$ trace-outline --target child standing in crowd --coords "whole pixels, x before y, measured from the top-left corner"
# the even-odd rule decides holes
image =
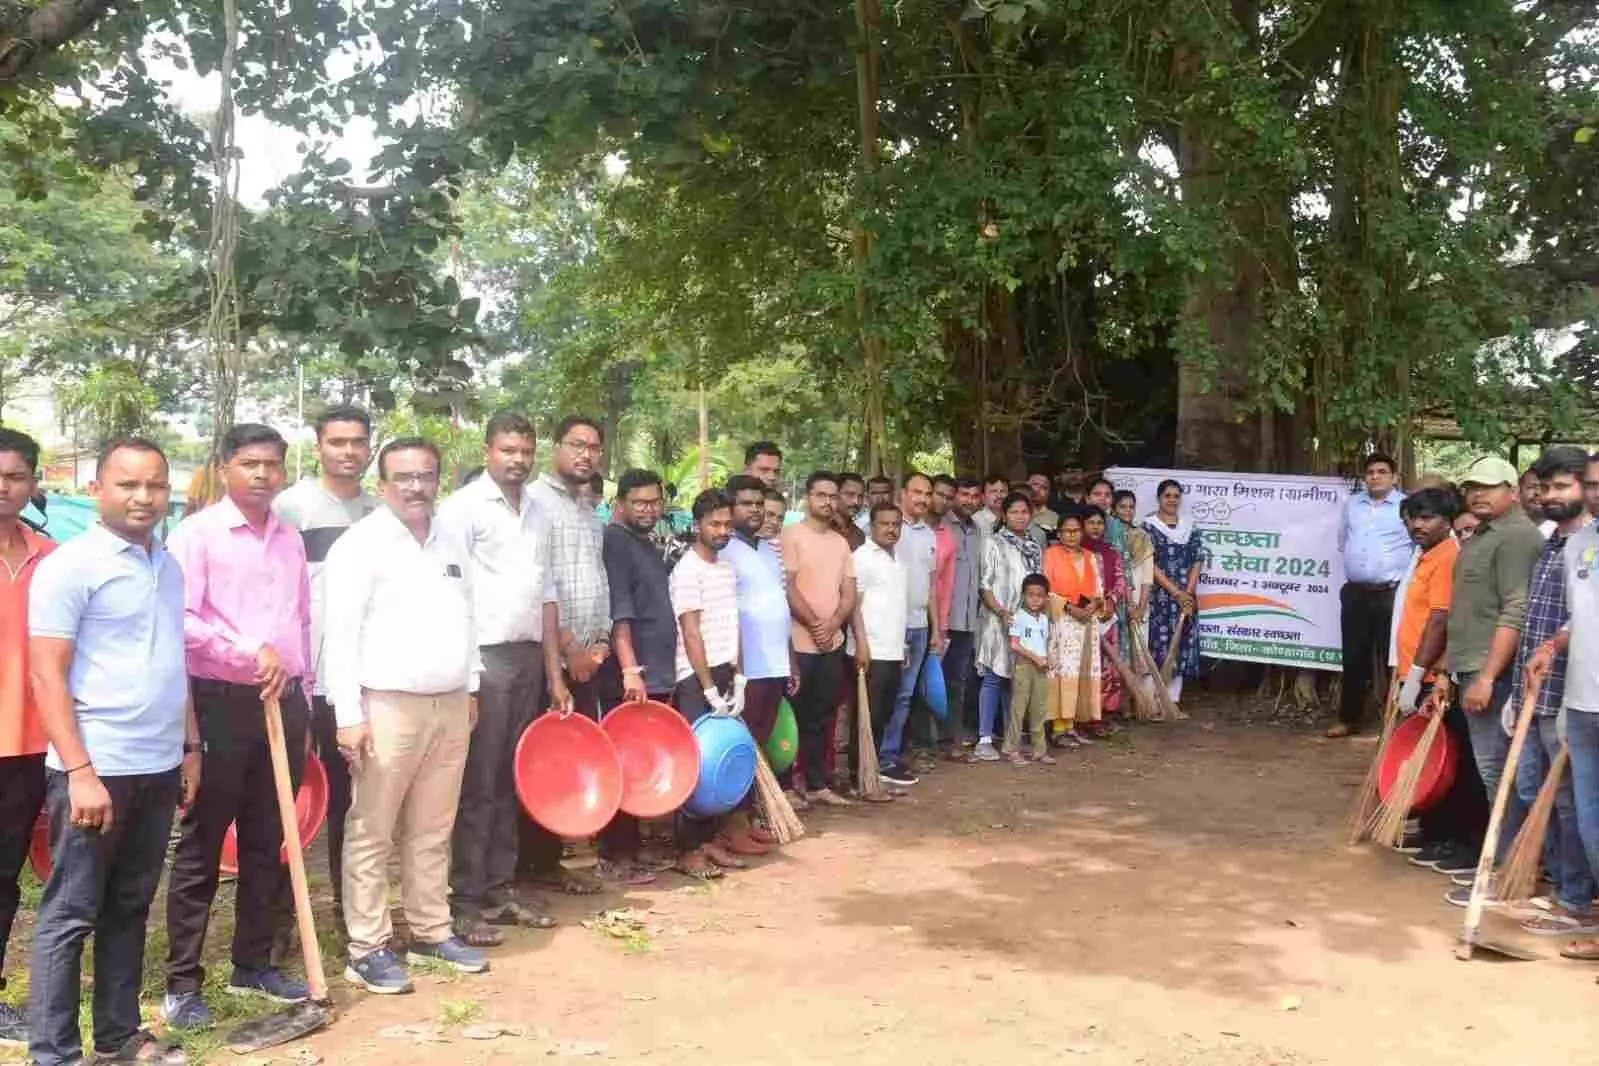
[[[1021,605],[1013,616],[1009,631],[1013,663],[1011,698],[1004,744],[1010,763],[1023,766],[1030,760],[1020,750],[1021,725],[1026,718],[1032,744],[1032,761],[1053,765],[1057,761],[1048,754],[1045,730],[1045,715],[1048,704],[1047,655],[1050,627],[1047,611],[1049,583],[1042,575],[1032,574],[1023,579]]]

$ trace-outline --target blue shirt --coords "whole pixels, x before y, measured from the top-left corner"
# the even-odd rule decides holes
[[[1339,545],[1344,557],[1345,574],[1347,581],[1364,584],[1397,584],[1406,575],[1414,545],[1400,514],[1400,505],[1405,496],[1396,488],[1380,501],[1374,500],[1363,487],[1345,502],[1340,527]]]
[[[98,774],[104,777],[167,772],[181,764],[189,693],[185,659],[183,575],[178,564],[158,542],[148,553],[97,523],[82,535],[61,546],[39,565],[29,594],[29,635],[69,640],[75,644],[68,679],[83,742]],[[57,771],[65,769],[52,744],[46,764]]]
[[[770,540],[752,547],[736,534],[720,554],[721,559],[731,564],[736,572],[740,627],[740,645],[744,675],[750,679],[788,678],[790,674],[790,648],[791,619],[782,564]]]

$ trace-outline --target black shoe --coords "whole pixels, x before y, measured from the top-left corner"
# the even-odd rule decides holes
[[[1477,857],[1459,849],[1455,849],[1447,856],[1434,863],[1432,868],[1449,877],[1466,874],[1473,874],[1477,867]]]
[[[9,1004],[0,1003],[0,1045],[27,1045],[28,1039],[27,1017],[22,1010]]]
[[[905,786],[913,785],[919,782],[919,778],[903,765],[892,765],[880,769],[879,776],[883,783]]]
[[[1408,861],[1415,866],[1426,868],[1433,868],[1438,862],[1454,857],[1455,845],[1448,843],[1431,843],[1423,846],[1417,853],[1410,856]]]
[[[1419,832],[1407,832],[1401,842],[1394,850],[1406,856],[1420,854],[1429,844]]]

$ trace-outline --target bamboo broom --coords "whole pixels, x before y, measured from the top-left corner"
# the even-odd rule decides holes
[[[1111,646],[1106,638],[1101,637],[1101,654],[1109,661],[1113,663],[1122,680],[1123,687],[1132,703],[1134,721],[1145,722],[1156,720],[1156,711],[1153,697],[1144,689],[1141,677],[1136,673],[1128,660],[1121,658]]]
[[[856,734],[857,759],[856,780],[857,790],[861,797],[870,800],[881,798],[886,795],[880,777],[880,766],[872,724],[865,670],[857,670],[857,701]]]
[[[1397,701],[1399,683],[1396,677],[1390,686],[1385,704],[1382,729],[1378,745],[1346,821],[1347,842],[1352,845],[1357,844],[1369,836],[1372,819],[1380,802],[1378,783],[1380,769],[1399,716]]]
[[[764,820],[779,844],[786,844],[805,836],[805,828],[786,796],[764,752],[758,750],[755,783],[757,804]]]
[[[1169,648],[1160,672],[1160,678],[1162,682],[1169,684],[1173,673],[1173,669],[1179,654],[1183,633],[1190,614],[1185,611],[1180,614],[1179,621],[1175,630],[1172,642]]]
[[[1390,847],[1398,847],[1403,840],[1405,824],[1409,817],[1421,775],[1442,727],[1447,703],[1451,695],[1447,681],[1440,679],[1434,689],[1435,711],[1410,755],[1402,766],[1387,799],[1378,805],[1368,824],[1370,839]]]
[[[1156,721],[1173,721],[1185,717],[1171,698],[1167,687],[1160,679],[1158,669],[1139,629],[1135,626],[1132,631],[1136,660],[1143,677],[1148,677],[1152,682],[1152,689],[1150,693],[1154,699]]]
[[[1512,844],[1497,883],[1498,897],[1502,902],[1529,899],[1534,895],[1550,820],[1569,760],[1569,752],[1563,743],[1545,777],[1520,831]]]

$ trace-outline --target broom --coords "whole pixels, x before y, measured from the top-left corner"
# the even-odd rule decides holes
[[[1101,637],[1101,651],[1103,656],[1114,664],[1122,680],[1123,688],[1127,693],[1133,704],[1133,718],[1140,723],[1156,720],[1156,709],[1151,694],[1144,689],[1141,678],[1133,669],[1128,660],[1121,658],[1111,646],[1106,638]]]
[[[1151,690],[1147,693],[1153,697],[1155,708],[1155,721],[1173,721],[1185,717],[1176,706],[1165,684],[1160,681],[1157,667],[1139,629],[1135,626],[1132,631],[1136,659],[1141,673],[1140,682],[1145,676],[1152,681]]]
[[[1180,615],[1173,639],[1161,668],[1160,678],[1163,683],[1169,684],[1180,649],[1183,634],[1189,615],[1187,611],[1183,611]]]
[[[1447,682],[1440,679],[1435,687],[1436,709],[1409,757],[1400,769],[1388,798],[1377,806],[1368,823],[1368,835],[1375,841],[1390,847],[1398,847],[1403,840],[1405,828],[1420,780],[1424,768],[1443,725],[1446,704],[1450,696]]]
[[[871,716],[865,670],[857,670],[857,705],[856,728],[857,765],[856,780],[857,790],[863,798],[874,799],[885,796],[885,792],[880,777],[880,765],[871,723]]]
[[[763,819],[771,830],[779,844],[787,844],[805,835],[805,828],[786,796],[763,751],[758,751],[755,782],[757,804]]]
[[[1561,783],[1569,762],[1569,753],[1566,746],[1562,744],[1512,845],[1498,880],[1498,898],[1503,901],[1514,901],[1532,898],[1536,887],[1549,823]]]
[[[1368,837],[1370,823],[1380,801],[1378,782],[1380,768],[1399,716],[1397,702],[1398,682],[1396,678],[1390,686],[1385,704],[1382,728],[1378,745],[1346,821],[1347,844],[1356,845]]]

